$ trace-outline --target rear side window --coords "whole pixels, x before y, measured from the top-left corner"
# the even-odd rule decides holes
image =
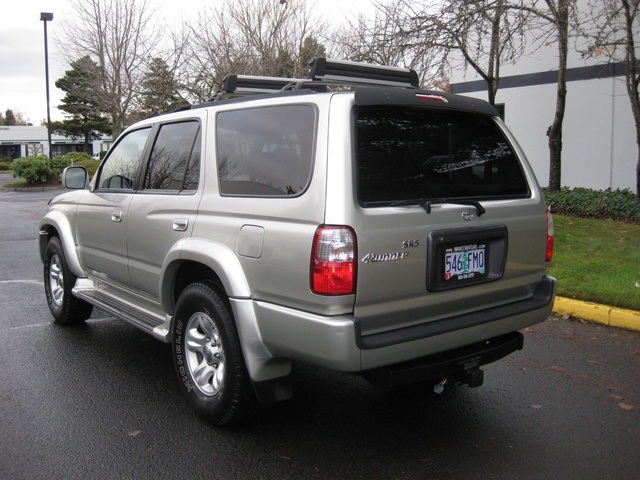
[[[504,135],[491,117],[446,111],[397,109],[385,107],[360,108],[356,116],[356,126],[359,202],[366,206],[413,199],[483,199],[528,196],[529,190],[520,163]]]
[[[197,190],[200,158],[200,126],[198,121],[188,121],[179,123],[163,124],[160,128],[151,153],[144,181],[144,189],[151,190],[171,190],[176,191]]]
[[[315,139],[316,109],[309,105],[287,105],[220,112],[217,117],[217,161],[219,176],[220,194],[228,195],[271,197],[276,196],[295,196],[301,194],[306,188],[310,178]]]

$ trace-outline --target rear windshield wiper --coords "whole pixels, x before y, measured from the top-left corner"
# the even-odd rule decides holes
[[[431,213],[431,207],[432,201],[424,198],[420,198],[416,199],[401,200],[393,202],[388,205],[393,206],[399,206],[414,205],[418,205],[425,209],[426,213],[429,214]]]
[[[393,202],[389,206],[418,205],[425,210],[427,214],[431,213],[431,206],[434,204],[443,204],[447,203],[450,204],[467,205],[475,207],[477,212],[478,217],[482,216],[486,211],[484,207],[479,202],[474,200],[452,199],[447,199],[443,198],[435,199],[417,198],[419,199],[410,199]]]

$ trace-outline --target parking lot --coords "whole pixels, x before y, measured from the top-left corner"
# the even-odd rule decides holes
[[[42,268],[37,251],[38,223],[54,191],[0,192],[0,478],[22,479],[111,478],[204,478],[211,479],[392,478],[396,479],[455,478],[566,478],[637,478],[640,474],[640,334],[556,317],[525,331],[525,349],[485,369],[485,384],[479,388],[448,388],[439,396],[422,387],[385,391],[372,387],[361,378],[295,363],[294,399],[264,410],[255,418],[234,428],[218,429],[198,420],[183,401],[173,369],[169,347],[97,310],[84,327],[67,328],[51,325],[42,285]]]

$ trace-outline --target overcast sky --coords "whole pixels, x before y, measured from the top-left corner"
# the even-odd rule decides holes
[[[7,109],[24,113],[28,120],[36,125],[46,118],[46,95],[44,49],[44,28],[40,18],[40,12],[50,12],[54,14],[53,22],[47,22],[49,51],[49,76],[51,100],[51,120],[62,120],[63,114],[56,108],[64,94],[55,87],[54,82],[63,76],[69,65],[61,59],[55,43],[56,27],[62,19],[71,14],[69,0],[1,0],[2,20],[0,30],[0,111],[4,114]],[[204,6],[222,0],[149,0],[163,16],[170,18],[193,18]],[[318,12],[332,19],[337,19],[349,14],[371,8],[371,0],[315,0]]]

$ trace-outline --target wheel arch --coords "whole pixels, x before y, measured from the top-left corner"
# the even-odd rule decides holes
[[[292,395],[289,377],[291,366],[290,360],[282,357],[274,357],[263,343],[251,297],[250,289],[240,263],[235,253],[224,245],[201,239],[187,239],[176,243],[167,256],[163,267],[160,290],[162,307],[169,316],[175,315],[177,299],[186,286],[195,282],[202,282],[212,284],[228,299],[228,305],[231,309],[241,342],[241,346],[246,365],[256,394],[262,403],[270,403],[287,399]]]
[[[77,250],[72,228],[68,219],[63,213],[56,211],[49,211],[40,223],[39,234],[39,252],[42,263],[44,261],[46,248],[50,238],[56,236],[60,239],[68,266],[72,272],[77,277],[86,277],[85,272],[81,265]]]
[[[177,242],[169,252],[165,260],[162,270],[160,290],[162,307],[169,315],[174,315],[177,299],[180,293],[188,284],[198,281],[207,281],[212,282],[223,290],[224,294],[231,298],[250,298],[250,289],[241,266],[234,252],[224,245],[206,240],[192,238]]]

